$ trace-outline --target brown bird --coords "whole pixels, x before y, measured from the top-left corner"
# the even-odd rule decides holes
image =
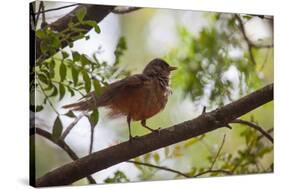
[[[129,137],[130,141],[133,139],[130,126],[131,120],[140,121],[142,126],[151,131],[158,131],[151,128],[146,125],[146,120],[164,109],[168,99],[168,96],[171,92],[169,88],[169,78],[170,72],[176,69],[176,67],[169,66],[164,60],[157,58],[151,61],[143,70],[142,74],[136,74],[115,82],[105,87],[101,95],[99,97],[93,91],[87,95],[79,102],[63,106],[63,108],[67,108],[78,111],[88,111],[100,107],[108,107],[110,110],[110,117],[122,116],[127,116],[127,120],[129,131]]]

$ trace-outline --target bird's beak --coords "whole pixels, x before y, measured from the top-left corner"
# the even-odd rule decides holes
[[[177,67],[171,66],[169,67],[169,71],[173,71],[177,69]]]

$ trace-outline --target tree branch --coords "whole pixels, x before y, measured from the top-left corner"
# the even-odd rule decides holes
[[[141,9],[141,7],[115,7],[112,11],[112,13],[119,14],[124,14],[128,13]]]
[[[87,13],[85,16],[85,20],[93,20],[97,22],[98,23],[103,20],[103,18],[107,16],[114,8],[114,6],[96,5],[92,5],[84,4],[86,5],[82,5],[78,6],[73,10],[66,15],[60,18],[56,21],[48,25],[51,29],[59,32],[62,31],[68,27],[68,23],[71,21],[74,23],[78,22],[78,21],[75,15],[75,12],[84,7],[86,8]],[[40,45],[41,41],[40,39],[36,37],[36,60],[40,57],[42,53],[40,49]],[[85,29],[89,31],[93,28],[89,26],[83,26],[83,29]],[[67,42],[65,42],[61,44],[61,48],[63,48],[67,46]],[[45,58],[45,59],[50,57],[53,54],[49,54],[43,58]]]
[[[218,169],[216,170],[209,170],[201,172],[193,176],[194,177],[198,177],[208,173],[223,173],[229,175],[230,175],[234,174],[230,171]]]
[[[164,170],[170,172],[175,173],[179,175],[183,176],[187,178],[189,178],[191,177],[186,174],[176,170],[169,168],[161,166],[159,166],[147,163],[140,162],[136,161],[129,160],[125,162],[130,163],[146,166],[149,167],[157,168],[156,169]]]
[[[225,138],[226,134],[225,136],[224,134],[222,142],[219,148],[213,161],[212,162],[211,166],[210,166],[209,170],[212,170],[216,162],[218,157],[219,157],[220,154],[222,149],[225,142]]]
[[[145,163],[136,161],[129,160],[125,162],[130,163],[131,163],[140,165],[154,168],[162,170],[169,172],[175,173],[182,176],[186,178],[191,178],[196,177],[209,173],[223,173],[228,175],[232,175],[232,172],[227,170],[216,169],[216,170],[209,169],[206,171],[201,172],[195,175],[193,175],[193,176],[187,173],[185,173],[169,168],[161,166],[154,165],[149,163]]]
[[[31,131],[31,133],[35,133],[47,139],[55,144],[61,148],[68,154],[70,158],[74,161],[78,159],[80,159],[79,158],[73,150],[62,140],[54,140],[51,134],[51,133],[40,128],[37,128],[33,127],[32,129],[36,130],[34,131],[36,132]],[[92,176],[87,176],[88,181],[92,184],[96,184],[96,182]]]
[[[245,30],[244,24],[242,20],[238,14],[235,14],[235,17],[238,22],[239,26],[239,28],[248,46],[248,50],[250,58],[254,65],[255,64],[256,66],[256,61],[253,54],[253,48],[271,48],[274,46],[272,45],[258,45],[252,42],[248,37]]]
[[[44,175],[36,180],[36,187],[62,185],[70,184],[80,179],[104,169],[155,150],[170,145],[195,137],[217,129],[225,127],[225,125],[243,115],[263,105],[264,104],[273,100],[273,83],[265,87],[229,104],[219,108],[209,113],[205,113],[194,119],[163,129],[158,133],[154,132],[138,138],[131,142],[128,141],[94,153],[60,167]]]
[[[234,119],[236,120],[231,121],[231,123],[237,123],[241,124],[246,125],[257,130],[258,131],[263,135],[269,140],[270,140],[272,144],[274,141],[273,137],[264,130],[259,126],[251,122],[239,119]]]
[[[62,140],[64,140],[66,137],[77,123],[84,117],[82,116],[85,116],[84,112],[77,116],[74,121],[70,123],[70,124],[65,130],[62,134],[60,138]]]
[[[34,13],[36,15],[42,13],[50,12],[51,11],[55,11],[67,8],[75,6],[80,5],[80,3],[76,3],[74,4],[68,5],[55,8],[49,9],[42,11],[39,9],[38,12]]]

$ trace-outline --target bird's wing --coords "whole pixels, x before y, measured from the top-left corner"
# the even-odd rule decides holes
[[[99,97],[98,102],[98,106],[105,106],[109,104],[112,100],[117,99],[129,90],[133,90],[133,89],[138,87],[141,85],[145,85],[150,82],[150,78],[142,74],[135,74],[137,75],[130,76],[124,79],[118,81],[111,84],[104,90],[103,94]]]
[[[100,97],[97,97],[95,91],[93,91],[89,93],[85,96],[81,98],[79,102],[65,105],[62,107],[64,108],[81,111],[89,110],[100,106],[105,106],[109,104],[120,97],[122,98],[122,94],[126,94],[126,90],[128,90],[128,86],[132,91],[133,88],[146,83],[147,82],[149,82],[149,78],[147,76],[140,74],[136,75],[130,76],[126,78],[115,82],[106,87],[102,87],[102,93]]]

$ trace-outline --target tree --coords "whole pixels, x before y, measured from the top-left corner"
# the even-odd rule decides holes
[[[122,63],[121,58],[127,49],[126,36],[120,38],[115,50],[115,61],[112,65],[100,60],[95,52],[92,57],[76,51],[67,52],[63,48],[67,46],[73,47],[73,42],[80,39],[89,40],[88,31],[93,29],[97,33],[101,32],[99,24],[109,13],[122,14],[128,14],[141,8],[131,7],[120,7],[96,5],[78,5],[69,13],[53,23],[46,23],[44,3],[41,1],[38,12],[31,15],[31,21],[34,25],[36,47],[36,62],[31,67],[31,79],[30,90],[33,95],[35,91],[41,93],[42,98],[41,102],[32,102],[35,97],[31,97],[31,111],[39,112],[49,107],[57,114],[51,132],[45,130],[36,125],[31,130],[31,134],[35,133],[49,140],[60,147],[70,156],[73,161],[54,170],[37,179],[33,185],[44,186],[70,184],[86,176],[90,183],[97,183],[90,174],[92,174],[121,162],[133,163],[141,173],[142,180],[154,170],[162,170],[174,173],[176,177],[196,177],[204,175],[226,175],[273,171],[273,163],[267,168],[261,168],[259,162],[266,154],[272,154],[273,139],[270,133],[272,129],[267,131],[260,126],[253,117],[248,121],[247,113],[257,108],[263,108],[265,104],[273,100],[273,84],[259,76],[265,65],[271,63],[267,58],[262,63],[255,58],[271,52],[274,45],[254,42],[250,40],[245,31],[244,21],[260,16],[214,13],[210,14],[211,20],[208,26],[202,28],[198,36],[193,35],[184,27],[179,27],[178,32],[181,43],[164,57],[169,63],[179,67],[179,71],[173,79],[173,86],[183,94],[183,98],[190,98],[195,104],[207,96],[208,109],[216,109],[207,113],[204,105],[201,115],[196,118],[161,130],[159,134],[153,133],[139,137],[134,143],[125,142],[97,152],[92,153],[94,129],[99,119],[99,111],[97,110],[77,116],[72,111],[62,114],[57,110],[54,104],[68,95],[74,96],[78,95],[85,96],[88,92],[95,90],[97,94],[102,93],[102,87],[107,85],[113,79],[118,79],[126,76],[131,73],[120,69]],[[183,150],[190,148],[203,141],[211,131],[224,128],[231,128],[237,125],[244,125],[248,127],[239,133],[241,138],[245,139],[246,147],[241,149],[234,153],[223,152],[223,148],[226,138],[225,134],[216,153],[210,152],[204,167],[193,167],[191,171],[184,172],[161,165],[160,154],[155,150],[163,148],[165,159],[172,159]],[[91,138],[88,156],[80,158],[76,154],[66,142],[65,137],[81,118],[87,116],[91,127]],[[116,171],[113,177],[108,177],[104,182],[125,182],[130,181],[122,171]],[[239,81],[235,82],[225,77],[225,73],[232,68],[238,69]],[[230,55],[230,48],[238,49],[244,53],[242,57],[236,59]],[[62,117],[68,117],[75,120],[63,131]],[[233,92],[237,86],[241,89],[234,100]],[[36,27],[40,14],[42,18],[41,27]],[[206,94],[205,86],[209,86],[209,95]],[[240,119],[241,115],[247,119]],[[264,84],[269,84],[262,88]]]

